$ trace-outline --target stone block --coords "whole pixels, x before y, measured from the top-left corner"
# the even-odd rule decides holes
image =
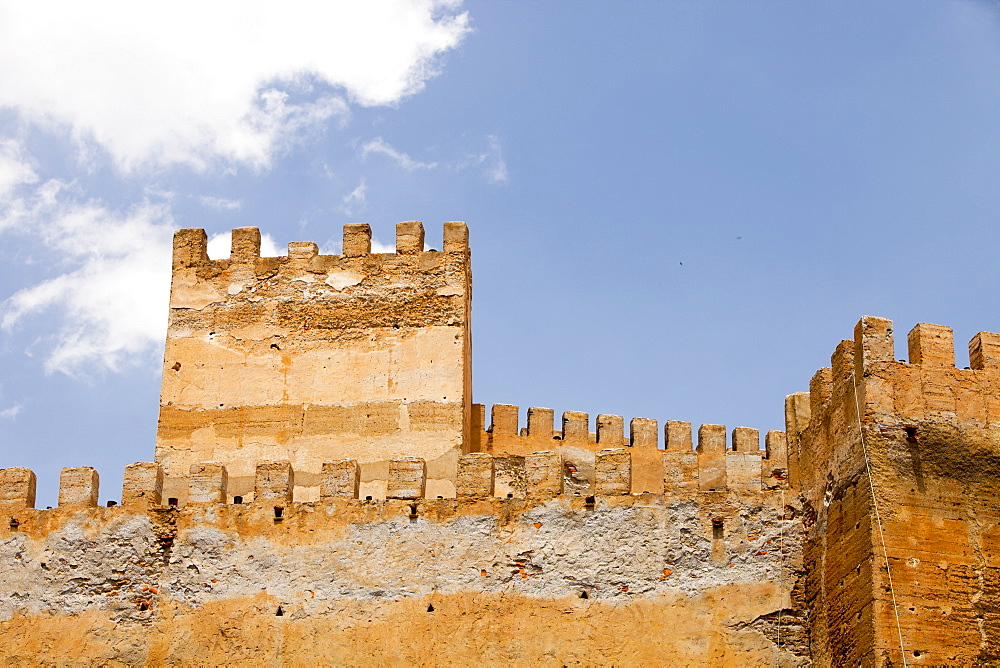
[[[597,416],[597,431],[596,435],[597,439],[597,443],[607,448],[621,448],[624,444],[624,421],[622,416],[601,414]]]
[[[371,254],[371,239],[372,233],[369,224],[365,223],[357,223],[344,225],[343,230],[342,254],[347,257],[359,257]]]
[[[271,503],[269,502],[291,503],[293,498],[294,482],[294,472],[289,461],[268,461],[257,464],[255,471],[254,502]]]
[[[58,502],[58,506],[88,506],[93,507],[98,505],[99,481],[98,471],[91,467],[69,467],[61,469]]]
[[[599,495],[627,495],[631,493],[632,480],[631,471],[631,454],[626,448],[606,448],[597,452],[595,459],[595,492]]]
[[[240,227],[232,230],[231,237],[231,252],[230,259],[233,264],[253,264],[260,258],[261,236],[259,229],[256,227]]]
[[[526,455],[524,459],[526,482],[526,495],[533,497],[557,495],[563,493],[563,467],[562,458],[559,453],[551,451],[541,451]]]
[[[458,497],[488,497],[494,495],[495,473],[493,455],[486,453],[471,453],[459,457],[456,485],[456,493]]]
[[[950,367],[955,367],[955,356],[953,331],[950,327],[926,323],[918,323],[909,333],[907,338],[909,363],[925,366]]]
[[[33,471],[23,467],[12,467],[0,469],[0,511],[34,508],[35,503],[37,479]]]
[[[344,459],[322,463],[320,500],[331,498],[359,498],[359,483],[360,479],[358,462],[353,459]]]
[[[228,484],[228,476],[226,467],[222,464],[217,462],[204,462],[191,465],[189,470],[188,487],[188,503],[223,503],[227,502]]]
[[[973,369],[991,369],[1000,367],[1000,334],[989,332],[979,332],[969,341],[969,347],[970,367]]]
[[[667,495],[682,495],[694,492],[700,489],[699,478],[699,455],[691,449],[686,452],[676,452],[666,451],[662,453],[663,483],[663,493]]]
[[[692,431],[692,426],[690,422],[676,421],[666,421],[664,430],[665,444],[665,450],[672,452],[687,453],[693,452]]]
[[[564,411],[562,418],[562,434],[564,443],[571,444],[589,444],[589,416],[587,412],[571,411]]]
[[[699,486],[702,491],[721,490],[726,489],[726,428],[722,425],[702,424],[698,432],[698,444],[697,448],[699,471]]]
[[[415,499],[424,497],[426,485],[426,465],[424,459],[413,457],[402,457],[390,461],[387,488],[387,498],[396,499]]]
[[[424,229],[422,223],[417,221],[397,222],[396,229],[396,253],[402,255],[407,255],[421,253],[424,249]]]
[[[161,505],[164,477],[163,468],[155,463],[141,462],[132,464],[126,467],[124,474],[121,504],[132,504],[143,503],[149,505]]]
[[[304,241],[302,242],[290,242],[288,245],[288,256],[290,260],[294,260],[305,261],[310,260],[318,255],[318,245],[314,242]]]

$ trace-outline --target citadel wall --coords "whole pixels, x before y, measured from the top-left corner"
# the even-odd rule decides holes
[[[427,461],[430,489],[447,496],[454,493],[445,473],[467,446],[471,398],[470,330],[471,275],[467,228],[464,223],[445,223],[442,250],[424,251],[424,228],[418,221],[397,224],[395,254],[371,254],[371,231],[367,224],[346,225],[341,255],[320,255],[314,242],[291,242],[287,257],[260,258],[260,232],[254,227],[233,230],[231,258],[210,261],[203,229],[177,230],[174,240],[170,317],[164,360],[156,459],[166,469],[167,496],[185,498],[189,467],[212,460],[226,464],[230,493],[252,499],[255,463],[268,460],[288,460],[295,467],[297,495],[302,500],[317,500],[322,461],[351,457],[359,462],[362,488],[370,494],[384,495],[377,482],[385,479],[390,458],[417,455]]]
[[[790,479],[803,505],[806,606],[809,610],[811,654],[816,665],[992,665],[1000,661],[1000,335],[982,332],[970,341],[970,368],[957,369],[951,328],[920,323],[908,335],[909,362],[895,360],[892,322],[866,315],[857,325],[854,340],[843,341],[833,354],[831,367],[820,370],[812,379],[809,393],[790,395],[786,402]]]
[[[423,251],[422,226],[405,222],[397,228],[397,254],[371,255],[368,226],[347,226],[342,256],[318,256],[314,243],[291,244],[287,258],[259,258],[259,233],[252,227],[234,231],[232,259],[208,261],[203,230],[181,230],[175,238],[171,315],[155,461],[128,466],[120,505],[97,507],[99,475],[87,466],[62,470],[58,508],[35,509],[35,474],[24,468],[0,469],[0,642],[7,664],[247,665],[303,663],[794,666],[986,665],[1000,662],[1000,335],[980,332],[970,344],[970,369],[956,369],[950,328],[918,324],[908,337],[909,362],[895,361],[892,322],[866,316],[804,391],[785,398],[786,432],[767,432],[763,451],[757,429],[635,418],[605,415],[565,412],[557,428],[552,409],[532,407],[522,429],[517,405],[472,405],[469,389],[470,258],[464,224],[446,223],[444,251]]]
[[[293,472],[286,462],[257,465],[253,502],[226,502],[224,467],[206,465],[202,475],[188,477],[188,501],[173,506],[157,498],[157,465],[140,463],[127,469],[122,505],[97,508],[93,469],[67,469],[61,479],[59,508],[30,509],[32,476],[25,468],[0,471],[3,522],[0,526],[0,641],[13,665],[80,662],[161,665],[328,663],[559,665],[663,665],[793,666],[807,663],[797,503],[784,490],[676,487],[659,494],[629,492],[631,447],[597,451],[592,497],[563,489],[563,457],[550,451],[524,455],[527,484],[515,497],[497,497],[491,487],[494,459],[488,452],[463,455],[455,471],[456,499],[421,498],[424,470],[418,458],[400,458],[390,467],[389,500],[357,500],[354,466],[328,465],[319,502],[292,502]]]

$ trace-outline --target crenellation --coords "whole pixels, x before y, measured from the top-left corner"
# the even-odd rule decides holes
[[[188,479],[188,491],[187,502],[204,504],[211,503],[226,503],[228,495],[228,475],[227,468],[224,464],[217,462],[201,462],[190,465]]]
[[[37,480],[34,471],[24,467],[10,467],[0,469],[0,512],[13,511],[34,508],[35,504]]]
[[[565,411],[562,416],[562,439],[565,444],[579,444],[585,445],[591,443],[589,428],[589,416],[587,412],[573,411]]]
[[[625,444],[624,431],[624,419],[622,416],[614,415],[601,414],[597,416],[596,444],[602,447],[608,447],[617,448]]]
[[[71,506],[94,507],[98,506],[99,482],[99,476],[97,470],[91,467],[68,467],[61,470],[59,484],[58,505],[62,507]]]
[[[863,374],[864,369],[870,365],[879,362],[891,362],[895,360],[895,349],[892,322],[884,318],[869,316],[862,316],[855,328],[855,375],[860,378]]]
[[[764,489],[775,489],[784,490],[789,488],[788,481],[789,477],[788,466],[788,446],[786,432],[771,430],[765,434],[765,456],[761,462],[761,479]]]
[[[731,438],[732,450],[736,452],[749,452],[754,453],[760,451],[760,445],[759,430],[745,427],[737,427],[733,429]]]
[[[207,247],[208,241],[207,235],[204,229],[189,228],[176,230],[173,236],[173,245],[172,262],[174,271],[199,265],[208,261]]]
[[[369,224],[365,223],[356,223],[343,225],[342,255],[348,258],[365,257],[371,254],[371,244],[372,232]]]
[[[159,464],[152,462],[139,462],[127,466],[124,473],[121,504],[143,504],[157,506],[161,504],[164,479],[163,469]]]
[[[320,501],[338,498],[344,498],[357,499],[359,495],[360,469],[357,460],[351,459],[343,459],[322,463]]]
[[[381,648],[392,634],[371,632],[386,618],[396,627],[460,629],[447,647],[479,639],[451,622],[469,618],[477,629],[550,629],[567,641],[555,654],[518,648],[517,658],[483,645],[464,662],[525,662],[684,663],[695,665],[898,665],[900,641],[915,664],[989,665],[1000,652],[990,620],[1000,539],[991,519],[1000,516],[1000,335],[981,331],[970,343],[970,370],[955,369],[952,329],[921,322],[908,334],[909,362],[895,360],[892,321],[865,315],[803,391],[784,398],[785,431],[767,431],[762,449],[757,429],[702,423],[693,444],[691,422],[665,420],[662,451],[657,419],[631,418],[627,438],[622,415],[598,414],[591,433],[588,413],[566,410],[557,428],[553,409],[530,407],[522,430],[516,404],[486,405],[471,403],[470,326],[471,274],[466,224],[445,222],[442,251],[426,251],[422,223],[397,224],[396,253],[372,254],[368,224],[345,225],[342,255],[321,255],[314,242],[291,242],[286,257],[260,258],[260,230],[236,228],[230,259],[208,260],[203,229],[175,233],[170,318],[155,460],[126,467],[120,508],[98,508],[98,473],[88,466],[62,469],[58,509],[34,510],[36,476],[23,467],[0,470],[0,561],[11,576],[0,580],[0,640],[9,645],[37,636],[36,628],[63,619],[66,638],[101,637],[124,628],[138,640],[183,627],[185,641],[134,655],[100,654],[103,662],[176,663],[196,618],[213,625],[230,608],[235,625],[201,641],[222,647],[251,628],[254,647],[277,636],[288,663],[308,662],[298,648],[315,639],[322,662],[352,634],[357,647]],[[609,617],[644,624],[642,637],[709,650],[651,656],[649,642],[631,654],[614,653],[598,629]],[[426,658],[407,645],[394,654],[335,654],[344,664],[362,658],[414,663]],[[598,637],[603,654],[562,653]],[[275,663],[275,655],[238,654],[257,664]],[[37,663],[73,663],[41,653]]]
[[[389,461],[389,472],[388,476],[386,498],[393,499],[419,499],[425,496],[427,472],[426,461],[418,457],[400,457]]]
[[[953,330],[949,327],[926,323],[919,323],[911,329],[907,338],[909,362],[916,365],[955,368],[955,356]]]
[[[549,408],[535,407],[529,407],[527,413],[527,423],[528,437],[533,441],[552,441],[554,433],[554,410]]]
[[[317,256],[319,251],[317,244],[310,241],[305,241],[301,242],[290,242],[288,245],[288,257],[290,261],[297,261],[302,262],[311,260]]]
[[[626,448],[603,448],[596,453],[595,472],[595,494],[605,496],[618,496],[631,494],[632,488],[631,461],[631,453]]]
[[[979,370],[1000,368],[1000,334],[989,332],[979,332],[970,340],[969,345],[970,368]]]
[[[415,255],[423,252],[424,248],[424,229],[422,223],[417,221],[401,222],[396,224],[396,253],[400,255]]]
[[[253,265],[260,259],[261,243],[261,235],[258,227],[242,227],[231,230],[231,246],[230,263],[235,264]]]
[[[723,490],[727,487],[726,468],[726,429],[725,425],[703,424],[698,431],[698,442],[696,450],[698,458],[699,484],[701,491],[714,491]]]
[[[443,251],[446,253],[455,253],[468,254],[469,250],[469,231],[466,223],[458,221],[450,221],[444,223],[443,239]]]
[[[459,457],[456,484],[456,493],[458,498],[465,498],[472,497],[476,498],[493,496],[495,484],[495,468],[493,455],[486,453],[469,453]]]
[[[290,462],[286,461],[267,461],[257,463],[255,471],[254,496],[254,501],[263,503],[274,502],[279,502],[284,504],[291,503],[293,499],[294,479],[294,472]]]
[[[526,494],[530,497],[544,497],[558,495],[563,493],[563,465],[562,458],[557,452],[549,451],[541,451],[528,454],[524,458],[524,465],[526,481]]]

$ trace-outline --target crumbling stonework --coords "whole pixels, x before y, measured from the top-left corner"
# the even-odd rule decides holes
[[[211,261],[206,255],[207,237],[203,230],[185,229],[175,234],[169,326],[164,361],[156,459],[167,471],[165,495],[183,501],[187,490],[183,480],[190,465],[205,461],[226,462],[229,476],[229,495],[253,499],[256,461],[290,461],[295,470],[298,500],[318,500],[322,463],[337,456],[359,462],[363,493],[383,497],[389,459],[416,454],[427,461],[430,490],[436,495],[454,495],[449,473],[468,438],[471,407],[470,320],[471,276],[466,224],[445,222],[443,249],[425,251],[423,225],[409,221],[398,225],[396,254],[371,254],[370,228],[365,224],[345,226],[342,255],[320,255],[314,242],[290,243],[287,258],[260,258],[260,232],[254,227],[233,230],[231,258]]]
[[[643,418],[597,415],[567,411],[557,430],[552,409],[530,407],[522,430],[515,405],[482,406],[470,403],[469,324],[471,278],[465,225],[446,223],[443,251],[425,251],[420,223],[401,223],[395,254],[372,255],[367,225],[346,226],[342,256],[321,256],[312,242],[291,243],[286,258],[259,258],[259,233],[252,227],[234,231],[231,260],[207,260],[203,230],[180,230],[175,238],[171,313],[155,460],[127,467],[120,506],[97,508],[99,477],[91,467],[63,469],[57,509],[35,510],[35,475],[23,468],[0,468],[0,654],[8,665],[568,665],[815,666],[992,665],[1000,659],[1000,334],[979,333],[970,344],[970,369],[955,369],[951,329],[922,323],[908,335],[909,362],[895,361],[892,323],[866,316],[804,391],[785,398],[786,432],[750,429],[663,421]]]

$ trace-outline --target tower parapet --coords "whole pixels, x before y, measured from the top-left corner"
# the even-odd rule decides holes
[[[417,455],[427,462],[428,490],[451,496],[455,488],[444,472],[453,469],[458,456],[466,450],[471,416],[470,335],[471,274],[467,227],[461,222],[444,223],[443,250],[425,250],[422,223],[398,223],[395,253],[371,254],[371,230],[367,224],[346,225],[342,255],[321,255],[313,242],[292,242],[285,257],[261,258],[258,228],[233,229],[231,258],[212,260],[207,257],[207,235],[201,229],[182,229],[175,234],[169,324],[164,361],[156,457],[166,473],[164,495],[184,499],[189,491],[184,479],[192,465],[207,461],[223,462],[228,472],[228,494],[252,498],[257,461],[289,461],[296,472],[295,485],[301,499],[319,499],[323,462],[349,458],[358,461],[361,487],[383,494],[391,459]]]

